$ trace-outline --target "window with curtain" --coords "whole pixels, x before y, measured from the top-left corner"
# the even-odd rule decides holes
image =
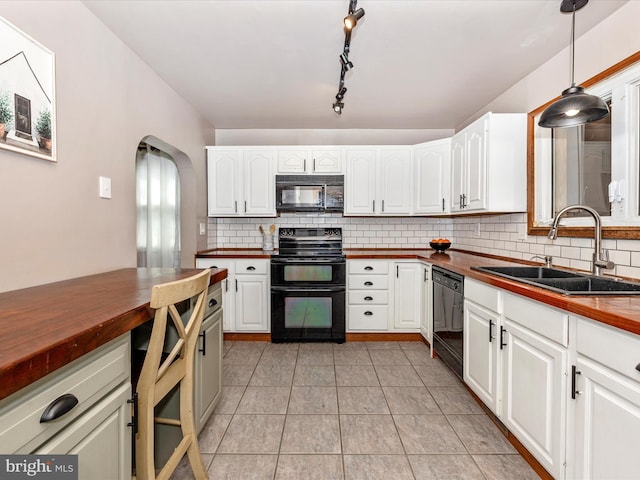
[[[142,267],[161,267],[180,268],[180,182],[177,166],[170,155],[145,143],[141,143],[138,148],[136,163],[137,221],[137,266]]]

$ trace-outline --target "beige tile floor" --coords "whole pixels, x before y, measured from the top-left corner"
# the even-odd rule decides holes
[[[225,342],[223,394],[215,411],[199,438],[203,458],[211,479],[219,480],[300,479],[388,480],[465,479],[535,479],[539,478],[506,439],[457,379],[439,359],[430,359],[428,347],[420,342],[353,342],[340,345],[327,343],[275,344],[260,342]],[[174,476],[176,480],[193,478],[189,467],[184,462]]]

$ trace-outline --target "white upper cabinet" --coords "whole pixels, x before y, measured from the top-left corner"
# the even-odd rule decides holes
[[[275,204],[274,151],[270,150],[238,148],[231,149],[207,147],[208,208],[208,214],[215,217],[228,216],[248,216],[263,217],[276,216]]]
[[[277,157],[277,174],[342,174],[344,169],[343,166],[343,149],[331,147],[329,148],[316,147],[304,148],[278,148]]]
[[[414,164],[414,191],[413,214],[444,214],[449,212],[450,204],[450,193],[451,159],[452,151],[451,138],[449,138],[416,145],[413,150]]]
[[[451,144],[451,187],[450,208],[452,213],[475,212],[481,211],[492,212],[526,212],[526,139],[527,123],[526,114],[498,114],[488,113],[453,136]]]
[[[404,147],[371,147],[359,149],[347,149],[345,188],[345,215],[411,215],[411,184],[412,162],[411,147]]]
[[[377,178],[377,153],[375,148],[355,150],[347,150],[345,184],[345,215],[373,215],[375,211],[376,190]]]

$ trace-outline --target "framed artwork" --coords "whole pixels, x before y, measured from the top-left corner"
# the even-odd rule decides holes
[[[56,161],[55,93],[55,58],[52,52],[18,29],[0,16],[0,56],[0,149],[6,149],[51,161]]]

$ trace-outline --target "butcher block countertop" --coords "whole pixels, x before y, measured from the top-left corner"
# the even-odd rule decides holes
[[[201,271],[201,269],[144,269],[128,268],[4,293],[0,293],[0,400],[100,346],[144,323],[154,316],[149,306],[152,287],[157,284],[183,279]],[[211,284],[217,283],[227,277],[226,269],[212,269]]]
[[[518,262],[513,260],[496,258],[464,251],[448,250],[443,255],[430,249],[344,249],[347,260],[360,259],[412,259],[425,261],[446,268],[463,275],[530,298],[561,309],[640,335],[640,295],[616,296],[567,296],[536,287],[473,270],[470,267],[479,266],[515,265],[524,263],[533,264],[533,262]],[[258,249],[235,250],[230,249],[199,251],[196,258],[269,258],[269,254]]]

